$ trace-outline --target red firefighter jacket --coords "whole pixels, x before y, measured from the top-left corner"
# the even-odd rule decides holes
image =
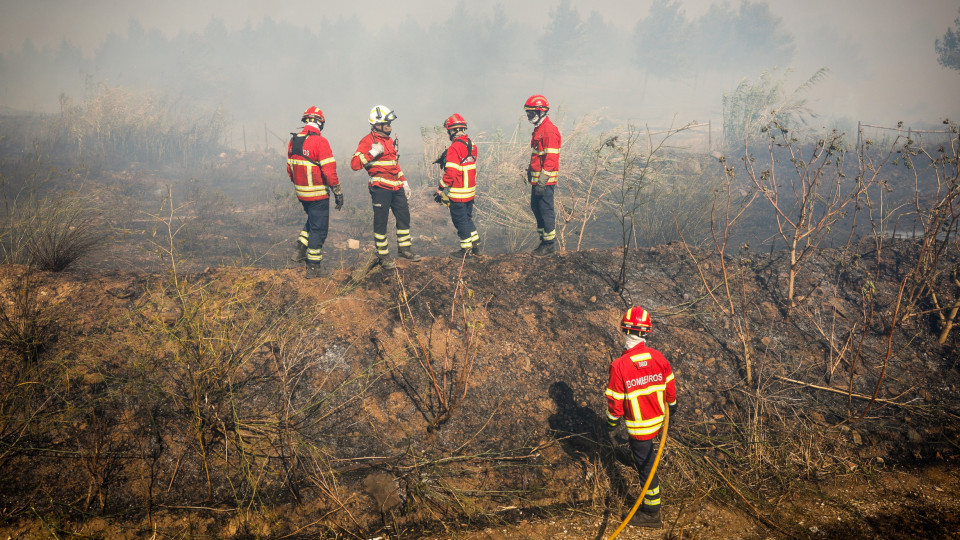
[[[288,144],[287,172],[296,189],[297,197],[303,201],[315,201],[329,198],[327,186],[333,186],[339,183],[336,170],[336,162],[333,156],[329,143],[316,127],[306,124],[299,133],[295,134]]]
[[[532,134],[531,144],[530,179],[531,183],[537,183],[542,175],[545,181],[543,185],[555,185],[557,181],[559,168],[559,155],[561,144],[561,135],[548,116],[535,128]]]
[[[607,417],[610,422],[617,422],[623,416],[630,437],[639,440],[652,439],[658,434],[664,419],[665,407],[676,404],[676,390],[671,366],[660,352],[641,343],[627,351],[611,364],[609,382],[605,394],[608,401]]]
[[[441,180],[441,189],[449,188],[448,194],[451,201],[458,202],[466,202],[474,199],[476,192],[476,164],[478,152],[477,147],[469,142],[468,136],[464,135],[455,138],[445,153],[445,165],[444,174]]]
[[[351,160],[351,168],[355,170],[366,169],[369,176],[369,185],[380,187],[395,191],[401,189],[405,179],[398,163],[397,152],[392,138],[383,136],[372,131],[361,139],[357,149]],[[375,142],[380,143],[384,149],[383,153],[374,158],[370,153],[370,149]]]

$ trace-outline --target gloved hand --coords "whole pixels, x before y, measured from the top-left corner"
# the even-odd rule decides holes
[[[527,182],[530,183],[532,182],[532,169],[528,168],[526,171],[526,174]]]
[[[533,185],[533,195],[540,197],[544,196],[546,190],[546,186],[543,185],[539,183]]]
[[[369,152],[372,158],[375,158],[379,156],[384,153],[384,148],[382,144],[376,141],[370,148]]]
[[[608,419],[602,417],[601,422],[603,435],[610,444],[616,446],[615,432],[619,423],[613,423]]]
[[[443,190],[439,189],[435,192],[434,201],[439,204],[446,206],[450,206],[450,202],[449,198],[445,196]]]
[[[331,187],[331,191],[333,192],[335,201],[335,210],[342,210],[344,199],[341,186],[338,184]]]
[[[405,179],[402,184],[402,188],[404,193],[404,196],[408,199],[409,199],[411,191],[411,190],[408,183]]]

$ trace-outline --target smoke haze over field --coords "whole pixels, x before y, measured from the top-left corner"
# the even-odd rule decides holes
[[[309,105],[319,105],[328,116],[327,132],[338,151],[349,151],[364,132],[367,112],[374,105],[383,103],[397,110],[396,134],[406,141],[420,140],[419,128],[437,126],[453,111],[465,115],[473,132],[502,130],[509,135],[517,127],[524,98],[536,92],[548,96],[564,129],[585,115],[602,115],[611,123],[633,122],[658,127],[695,120],[720,123],[722,94],[772,68],[790,72],[790,90],[824,66],[830,74],[811,89],[809,106],[824,126],[854,127],[857,121],[889,125],[901,121],[917,127],[960,116],[960,72],[938,66],[933,45],[959,14],[957,0],[879,0],[786,2],[691,0],[678,2],[680,20],[654,16],[669,2],[649,0],[547,0],[493,3],[424,1],[354,2],[289,0],[281,3],[223,1],[189,2],[38,0],[27,2],[4,0],[0,26],[0,106],[19,110],[58,111],[61,93],[78,101],[95,84],[160,91],[179,106],[223,107],[233,123],[227,140],[234,146],[282,148],[286,132],[297,127],[300,112]],[[737,32],[740,44],[719,43]]]

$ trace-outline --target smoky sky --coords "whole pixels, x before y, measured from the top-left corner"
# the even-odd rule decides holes
[[[299,113],[309,105],[319,105],[333,121],[345,126],[340,135],[351,140],[372,105],[385,104],[398,110],[397,133],[416,138],[421,127],[439,125],[452,111],[477,120],[485,130],[515,130],[525,97],[542,92],[563,112],[566,129],[586,115],[600,115],[612,122],[646,123],[656,126],[693,121],[720,121],[721,97],[745,77],[758,77],[760,66],[748,72],[681,73],[671,77],[650,76],[635,59],[636,52],[612,51],[580,42],[581,62],[553,65],[536,50],[537,38],[512,42],[517,49],[505,52],[517,58],[521,68],[505,70],[479,61],[457,65],[458,17],[487,17],[498,8],[514,34],[544,34],[561,3],[576,11],[581,23],[599,25],[618,38],[609,47],[632,48],[635,25],[648,15],[654,0],[548,0],[505,2],[463,2],[411,0],[353,2],[288,0],[280,3],[229,1],[63,0],[1,1],[0,52],[6,58],[17,55],[26,46],[54,50],[66,44],[79,49],[84,57],[93,57],[108,39],[123,39],[134,20],[147,32],[158,32],[167,39],[206,31],[214,20],[227,33],[256,27],[267,19],[309,32],[337,20],[352,20],[364,39],[320,36],[325,53],[339,56],[337,71],[324,73],[322,61],[313,67],[307,59],[280,76],[264,68],[267,79],[233,82],[234,87],[248,84],[257,91],[232,91],[231,113],[253,133],[266,130],[282,133],[297,126]],[[808,91],[809,105],[824,125],[839,121],[893,124],[900,121],[934,125],[945,117],[960,118],[960,72],[937,65],[934,43],[960,15],[958,0],[854,0],[760,1],[779,22],[778,31],[789,34],[793,50],[788,64],[764,67],[781,69],[792,84],[798,84],[823,67],[829,75]],[[5,80],[0,106],[21,110],[56,111],[56,91],[34,92],[27,81]],[[690,0],[679,2],[684,16],[693,21],[713,8],[736,10],[742,1]],[[417,63],[428,57],[444,58],[448,65],[429,72]],[[687,32],[664,36],[679,45],[698,37]],[[624,59],[597,70],[586,69],[609,56]],[[457,70],[486,70],[481,77],[460,77]],[[97,79],[97,72],[69,75],[78,79]],[[149,50],[129,62],[148,62]],[[78,92],[79,82],[64,92]],[[312,88],[292,90],[298,83]]]

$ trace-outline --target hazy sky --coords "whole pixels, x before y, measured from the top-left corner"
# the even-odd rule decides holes
[[[960,114],[960,72],[937,65],[933,41],[947,30],[958,15],[960,0],[808,0],[799,1],[772,0],[767,3],[795,38],[796,53],[790,69],[802,80],[821,67],[828,67],[831,75],[811,93],[812,104],[828,116],[889,122]],[[281,2],[152,0],[0,0],[0,52],[8,53],[19,49],[28,37],[36,47],[57,47],[64,39],[91,54],[110,32],[124,36],[130,20],[136,17],[146,29],[157,28],[167,35],[203,30],[213,17],[224,21],[228,29],[237,29],[267,17],[300,25],[308,21],[357,15],[372,29],[387,24],[399,24],[409,16],[423,25],[447,18],[456,3],[448,0],[368,0],[361,2],[322,0],[285,0]],[[607,20],[629,32],[637,20],[645,16],[653,0],[571,0],[584,19],[595,10]],[[559,0],[501,1],[510,18],[541,30]],[[686,0],[681,2],[689,19],[701,15],[709,5],[723,0]],[[469,2],[471,10],[492,9],[496,2]]]

